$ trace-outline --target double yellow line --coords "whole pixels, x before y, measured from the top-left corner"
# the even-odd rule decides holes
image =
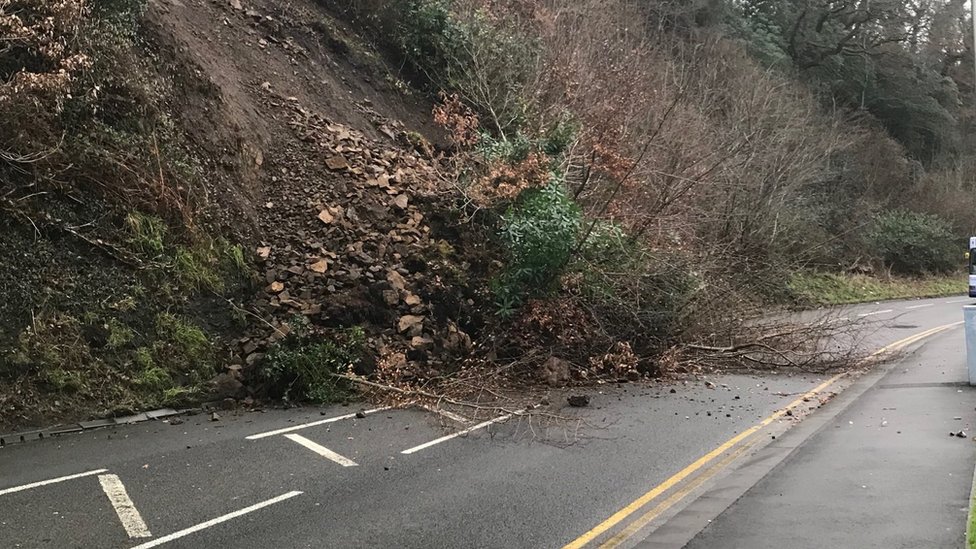
[[[656,506],[636,519],[621,531],[601,545],[600,549],[611,549],[628,539],[670,508],[727,467],[756,444],[758,439],[747,441],[751,436],[840,380],[847,373],[841,373],[832,377],[750,428],[731,438],[618,511],[604,521],[563,547],[563,549],[580,549],[585,546],[700,470],[713,461],[738,445],[731,453],[707,469]],[[962,324],[962,322],[956,322],[927,330],[895,342],[872,353],[868,360],[897,351],[928,337]]]

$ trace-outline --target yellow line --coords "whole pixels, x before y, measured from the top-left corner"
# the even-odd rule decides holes
[[[682,481],[756,432],[785,415],[788,411],[801,404],[807,399],[811,398],[834,383],[847,373],[842,373],[834,376],[755,425],[735,436],[711,451],[615,513],[607,519],[563,547],[563,549],[580,549]],[[895,342],[876,351],[869,356],[873,358],[889,352],[899,350],[920,340],[963,323],[957,322],[930,329]]]
[[[762,421],[730,439],[718,447],[703,456],[665,481],[625,507],[575,540],[566,545],[562,549],[579,549],[623,520],[657,497],[721,455],[740,442],[782,416],[790,409],[802,403],[805,398],[810,398],[846,374],[838,374],[823,383],[794,401],[785,408],[773,414]]]
[[[613,549],[639,531],[676,503],[680,501],[717,474],[758,443],[759,438],[754,438],[733,451],[719,462],[710,467],[700,475],[676,492],[671,495],[651,510],[631,523],[622,531],[601,545],[599,549]]]

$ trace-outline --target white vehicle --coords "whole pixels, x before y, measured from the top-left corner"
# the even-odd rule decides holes
[[[976,298],[976,237],[970,237],[969,245],[968,260],[969,284],[968,282],[969,292],[969,297]]]

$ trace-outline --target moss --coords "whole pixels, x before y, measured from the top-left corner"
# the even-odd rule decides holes
[[[110,349],[120,349],[129,345],[133,340],[135,336],[134,332],[126,325],[115,319],[110,319],[106,324],[108,333],[106,346]]]
[[[156,331],[161,343],[172,347],[176,354],[188,359],[190,363],[211,363],[213,350],[207,335],[198,327],[188,320],[169,313],[160,313],[156,319]]]
[[[214,266],[213,258],[201,253],[197,250],[181,246],[176,249],[173,259],[173,274],[181,287],[192,290],[208,289],[217,292],[223,291],[224,283]]]
[[[137,385],[148,389],[163,390],[169,389],[172,385],[172,378],[167,371],[155,365],[151,365],[141,370],[134,380]]]
[[[43,376],[43,380],[48,386],[57,391],[67,393],[74,393],[83,389],[86,385],[86,381],[83,374],[78,371],[71,371],[60,368],[55,368],[44,371]]]

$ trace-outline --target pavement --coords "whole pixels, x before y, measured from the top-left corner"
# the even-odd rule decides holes
[[[812,436],[685,546],[689,549],[724,547],[757,549],[842,547],[861,548],[963,548],[976,453],[972,437],[976,423],[976,389],[968,386],[964,340],[961,328],[936,335],[919,349],[894,364],[886,374]],[[793,433],[788,433],[778,445],[790,446]],[[650,538],[642,547],[657,546]],[[963,439],[949,435],[962,430]]]
[[[770,442],[795,438],[788,456],[803,454],[802,443],[830,431],[806,432],[849,392],[831,401],[829,397],[846,386],[855,392],[865,380],[819,375],[726,376],[672,385],[658,383],[609,386],[591,390],[591,407],[578,409],[557,404],[552,411],[570,419],[548,420],[537,416],[485,417],[470,423],[422,409],[367,410],[365,417],[356,417],[357,407],[337,407],[228,414],[215,421],[204,415],[107,428],[0,448],[0,547],[118,548],[247,546],[264,548],[449,547],[472,548],[630,546],[651,541],[655,531],[671,531],[699,503],[724,499],[702,497],[746,471],[757,478],[742,490],[761,486],[792,465],[756,474],[755,457],[776,449]],[[957,362],[960,331],[944,327],[962,318],[959,298],[857,306],[835,313],[879,322],[866,328],[865,345],[888,345],[942,326],[925,347],[925,365]],[[899,443],[897,456],[910,456],[926,403],[911,391],[959,391],[960,387],[928,384],[957,382],[958,374],[932,375],[893,379],[884,384],[922,386],[885,389],[895,410],[864,409],[849,420],[866,431],[849,437],[852,445],[868,439],[868,428],[882,411],[889,425],[872,430]],[[898,487],[859,477],[852,457],[847,474],[823,467],[796,479],[821,513],[837,495],[822,479],[839,477],[868,487],[858,502],[889,497]],[[801,547],[795,544],[752,545],[754,538],[729,544],[747,532],[703,529],[691,520],[681,533],[697,547]],[[948,506],[955,506],[955,483],[930,481],[930,475],[953,473],[968,490],[974,462],[971,455],[954,471],[920,470],[911,490],[942,490]],[[967,430],[974,407],[936,409],[925,413]],[[930,446],[942,457],[972,446],[968,440],[950,439],[946,429]],[[742,511],[750,522],[766,513],[767,493]],[[692,513],[696,520],[737,512],[739,504]],[[864,455],[884,467],[884,445]],[[848,429],[838,429],[827,446],[840,445]],[[942,517],[955,527],[954,513],[931,512]],[[946,407],[963,406],[947,397]]]

